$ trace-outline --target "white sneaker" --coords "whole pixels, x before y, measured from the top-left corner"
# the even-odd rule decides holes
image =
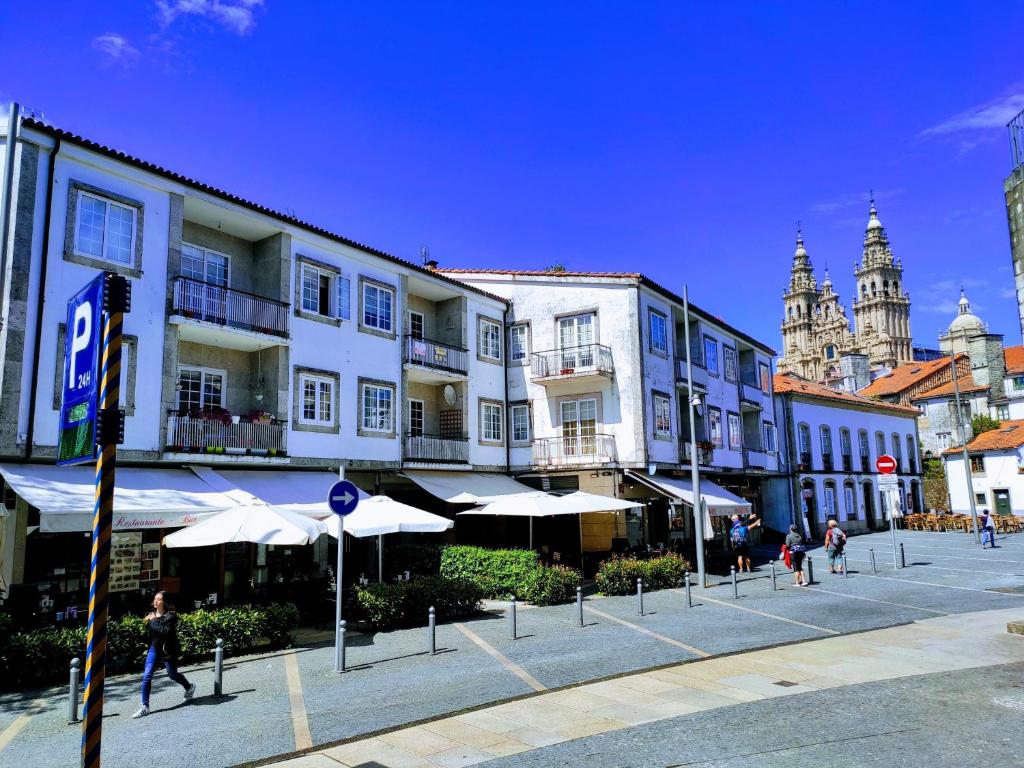
[[[192,700],[195,694],[196,690],[196,684],[193,683],[184,693],[183,698],[185,702]]]
[[[143,706],[131,716],[133,719],[137,719],[146,716],[151,712],[149,706]]]

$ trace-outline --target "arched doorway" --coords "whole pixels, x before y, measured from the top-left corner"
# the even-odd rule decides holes
[[[869,529],[873,531],[879,529],[876,508],[874,502],[873,484],[869,481],[863,483],[863,499],[865,515],[865,520]]]
[[[818,507],[814,480],[806,479],[801,483],[801,506],[806,524],[803,533],[809,533],[812,539],[816,539],[820,538],[819,534],[818,515]]]
[[[924,512],[925,510],[922,494],[921,485],[916,479],[911,482],[911,495],[908,501],[908,512]]]

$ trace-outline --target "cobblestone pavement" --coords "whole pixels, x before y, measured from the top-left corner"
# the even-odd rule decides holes
[[[778,569],[778,591],[772,591],[767,566],[739,580],[739,599],[734,599],[728,576],[711,577],[712,588],[694,591],[694,608],[687,608],[682,592],[671,590],[646,595],[644,616],[638,616],[634,598],[589,598],[585,627],[578,627],[574,606],[520,609],[517,641],[510,640],[507,621],[500,609],[463,623],[438,627],[439,655],[427,657],[424,629],[350,637],[347,674],[333,674],[333,648],[308,643],[288,651],[229,660],[225,672],[225,697],[212,698],[212,670],[209,664],[185,670],[199,684],[200,696],[189,706],[180,702],[180,689],[159,675],[154,687],[152,716],[134,722],[129,716],[138,704],[138,680],[135,675],[109,680],[104,729],[105,766],[215,766],[257,761],[498,702],[554,688],[715,655],[822,638],[964,613],[1017,607],[1024,618],[1024,536],[999,538],[1000,549],[980,550],[968,535],[901,532],[908,568],[894,570],[888,533],[851,538],[848,548],[850,578],[826,574],[820,551],[812,552],[817,585],[795,588],[787,571]],[[81,728],[65,724],[63,690],[0,696],[0,764],[26,767],[76,764]],[[141,745],[166,743],[168,733],[182,744],[168,763],[168,751]],[[875,549],[877,573],[871,570],[869,551]]]

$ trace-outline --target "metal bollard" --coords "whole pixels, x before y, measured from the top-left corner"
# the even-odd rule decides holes
[[[769,561],[772,587],[772,591],[777,591],[776,573],[775,566],[775,560]]]
[[[344,619],[339,622],[339,642],[340,662],[339,667],[341,672],[346,672],[346,637],[347,623]]]
[[[583,598],[582,587],[577,587],[576,592],[576,602],[579,627],[584,627]]]
[[[692,598],[691,587],[690,574],[687,570],[684,575],[684,583],[686,595],[688,606],[692,608]]]
[[[873,549],[869,549],[870,558],[871,562],[872,572],[877,574],[877,569],[874,550]]]
[[[510,603],[509,608],[509,625],[510,637],[513,641],[517,639],[517,604],[515,599],[513,598]]]
[[[219,638],[215,641],[215,648],[214,653],[215,657],[214,662],[214,696],[222,696],[223,688],[222,682],[223,674],[224,640]]]
[[[734,595],[734,599],[738,599],[738,586],[737,579],[736,570],[735,566],[731,566],[731,576],[733,588]]]
[[[637,577],[637,611],[639,616],[644,616],[643,591],[642,579]]]
[[[808,555],[806,558],[807,582],[808,585],[812,585],[814,582],[813,569],[812,557]]]
[[[80,667],[81,661],[77,658],[73,658],[70,663],[68,705],[68,723],[73,724],[79,722],[78,701],[79,701]]]
[[[900,557],[901,569],[906,567],[904,546],[903,542],[900,542]]]
[[[844,552],[842,556],[843,564],[843,572],[844,578],[848,578],[849,571],[848,566],[847,556]]]
[[[435,608],[431,606],[428,612],[428,652],[432,655],[436,654],[436,613]]]

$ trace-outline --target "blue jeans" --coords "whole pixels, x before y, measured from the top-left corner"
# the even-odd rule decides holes
[[[157,660],[157,649],[155,645],[151,645],[147,654],[142,679],[142,705],[148,707],[150,702],[150,695],[153,676]],[[191,685],[177,669],[176,663],[165,658],[163,663],[169,677],[187,690]]]
[[[984,547],[987,539],[991,547],[995,548],[994,540],[995,542],[995,530],[992,528],[982,528],[982,546]]]

